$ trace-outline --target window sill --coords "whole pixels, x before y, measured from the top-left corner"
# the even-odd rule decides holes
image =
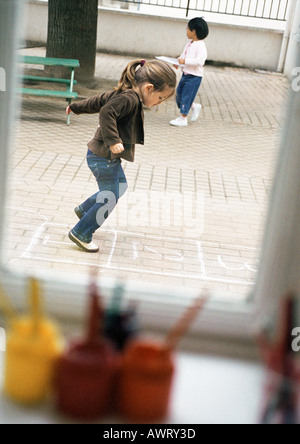
[[[176,371],[170,405],[170,413],[163,423],[168,424],[258,424],[264,374],[261,364],[241,360],[182,352],[176,356]],[[71,424],[76,422],[58,414],[51,403],[46,403],[37,407],[26,408],[14,403],[1,395],[0,402],[0,424]],[[124,424],[123,418],[110,416],[99,419],[98,424]],[[0,381],[2,376],[1,368],[3,363],[4,353],[0,353]]]

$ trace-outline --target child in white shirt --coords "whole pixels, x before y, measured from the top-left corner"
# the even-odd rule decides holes
[[[206,46],[203,40],[208,36],[209,30],[206,21],[202,18],[197,17],[190,20],[187,27],[187,36],[190,40],[186,45],[182,53],[178,59],[179,64],[183,65],[183,74],[176,91],[176,101],[177,105],[180,110],[181,116],[174,120],[170,121],[170,124],[176,126],[187,126],[188,122],[187,117],[190,110],[192,110],[191,121],[196,121],[202,108],[202,104],[195,104],[194,100],[199,89],[203,75],[203,69],[207,56],[207,51]]]

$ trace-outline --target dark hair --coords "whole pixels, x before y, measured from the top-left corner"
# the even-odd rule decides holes
[[[133,88],[133,87],[147,82],[151,83],[156,91],[162,91],[166,87],[175,88],[177,79],[175,71],[168,63],[158,60],[147,61],[138,59],[128,63],[122,74],[116,89],[119,91]]]
[[[203,40],[208,36],[209,32],[208,24],[206,22],[202,17],[198,17],[191,19],[188,23],[188,27],[191,31],[195,30],[196,32],[197,37],[199,40]]]

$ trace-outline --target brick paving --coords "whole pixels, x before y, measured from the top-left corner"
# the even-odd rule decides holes
[[[67,239],[67,232],[77,222],[73,208],[97,190],[95,180],[87,168],[85,159],[86,145],[93,135],[98,123],[98,115],[72,115],[70,127],[66,125],[64,100],[25,96],[20,104],[20,117],[16,125],[16,134],[11,156],[8,209],[8,226],[5,250],[7,262],[10,266],[29,271],[35,268],[80,274],[88,273],[91,266],[95,266],[103,276],[195,288],[208,287],[225,300],[242,300],[251,293],[259,261],[264,224],[284,117],[283,112],[288,85],[286,77],[273,73],[262,73],[236,68],[207,66],[198,99],[204,105],[199,120],[185,128],[177,128],[169,125],[169,121],[178,115],[173,98],[155,110],[145,110],[145,146],[137,145],[135,163],[123,163],[130,189],[120,201],[116,210],[94,236],[94,241],[101,247],[98,254],[83,253]],[[112,87],[119,78],[122,70],[131,57],[97,53],[96,78],[100,86],[96,89],[88,89],[79,85],[75,86],[81,98],[88,97]],[[20,51],[24,54],[44,55],[44,48],[30,48]]]

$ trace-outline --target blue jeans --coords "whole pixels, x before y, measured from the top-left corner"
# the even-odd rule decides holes
[[[189,112],[198,91],[202,81],[202,77],[192,75],[188,74],[183,74],[176,91],[176,102],[181,114],[188,115]]]
[[[100,191],[91,196],[84,202],[78,206],[83,215],[79,222],[74,227],[71,231],[77,238],[83,242],[90,243],[94,232],[101,226],[115,207],[119,199],[126,191],[128,187],[127,182],[121,163],[121,159],[116,159],[110,160],[97,156],[88,149],[87,158],[87,164],[95,177]]]

